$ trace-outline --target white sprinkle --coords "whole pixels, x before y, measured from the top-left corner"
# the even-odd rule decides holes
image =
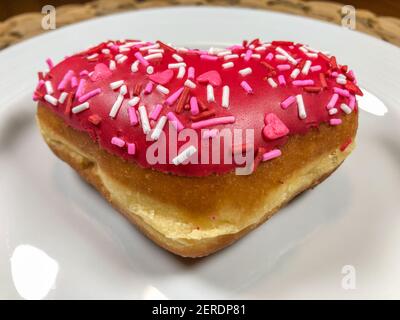
[[[150,49],[157,49],[161,46],[157,43],[152,45],[146,46],[139,48],[140,51],[146,51]]]
[[[178,63],[174,63],[168,64],[168,69],[177,69],[181,67],[186,67],[186,63],[182,62]]]
[[[140,105],[138,109],[140,117],[142,127],[144,134],[148,134],[151,130],[147,113],[146,109],[144,105]]]
[[[224,51],[226,50],[222,48],[218,48],[210,47],[208,51],[209,54],[214,55]]]
[[[71,109],[71,112],[75,114],[78,113],[79,113],[89,108],[89,102],[85,102],[85,103],[79,105],[74,107],[74,108]]]
[[[303,98],[301,94],[297,94],[299,95],[296,95],[296,98],[298,109],[299,118],[301,119],[305,119],[307,116],[304,104]]]
[[[167,121],[167,117],[165,116],[161,116],[152,132],[151,137],[152,140],[158,140],[160,135],[162,132],[166,122]]]
[[[260,59],[261,57],[261,55],[259,54],[253,54],[252,53],[251,58],[256,59]]]
[[[190,80],[188,79],[187,79],[184,84],[185,86],[190,88],[194,89],[196,88],[196,84]]]
[[[189,51],[187,48],[181,47],[182,48],[177,48],[178,53],[185,53]]]
[[[66,92],[62,92],[58,100],[60,104],[63,104],[65,101],[68,95],[68,93]]]
[[[124,54],[121,58],[117,59],[117,63],[120,64],[121,64],[127,60],[129,58],[125,55]]]
[[[164,49],[149,49],[148,52],[149,54],[156,53],[164,53]]]
[[[120,80],[110,83],[110,88],[113,90],[115,90],[119,88],[124,84],[124,80]]]
[[[133,97],[133,98],[128,101],[128,105],[132,107],[133,107],[138,104],[138,103],[140,100],[140,98],[136,96]]]
[[[161,93],[165,95],[169,94],[170,90],[169,92],[169,89],[159,84],[159,85],[156,86],[156,90]]]
[[[214,92],[213,86],[210,84],[208,84],[207,87],[207,101],[209,102],[213,102],[215,101]]]
[[[284,61],[288,60],[286,56],[277,54],[275,55],[275,59],[282,61]]]
[[[277,47],[276,50],[277,51],[283,55],[294,65],[298,64],[297,63],[297,61],[287,52],[283,49],[279,47]]]
[[[136,60],[131,66],[131,71],[134,73],[138,71],[139,60]]]
[[[191,146],[189,147],[183,151],[172,160],[173,164],[178,165],[182,163],[188,159],[195,153],[197,152],[197,149],[193,146]]]
[[[109,69],[112,71],[116,69],[116,62],[114,60],[110,60],[109,65]]]
[[[150,60],[158,59],[163,57],[163,54],[161,53],[155,53],[151,54],[144,56],[144,59],[149,61]]]
[[[268,78],[267,81],[270,85],[271,87],[276,88],[277,87],[277,83],[271,78]]]
[[[47,80],[46,82],[45,80],[45,86],[47,94],[51,95],[55,92],[54,91],[51,81]]]
[[[225,57],[224,56],[232,54],[233,53],[229,50],[225,50],[227,51],[222,51],[218,53],[217,52],[217,56],[221,57]]]
[[[292,79],[296,79],[300,72],[300,69],[296,68],[295,68],[290,75],[290,76]]]
[[[308,51],[304,46],[300,46],[302,47],[298,47],[300,48],[298,49],[304,53],[308,53]]]
[[[346,78],[343,76],[339,76],[336,78],[336,82],[339,84],[345,85],[347,82]]]
[[[239,58],[239,55],[235,54],[228,54],[230,55],[226,55],[224,56],[224,60],[237,59]]]
[[[257,47],[253,50],[257,52],[262,52],[266,50],[267,49],[263,46],[258,46],[260,47]]]
[[[121,106],[124,99],[123,95],[119,94],[110,111],[109,116],[114,119]]]
[[[146,71],[147,74],[153,74],[154,72],[154,67],[150,65],[151,66],[147,66]]]
[[[182,79],[184,77],[186,70],[187,69],[183,66],[179,67],[179,70],[177,75],[177,79]]]
[[[239,70],[239,74],[243,76],[246,76],[252,73],[252,69],[249,67]]]
[[[126,95],[128,90],[127,91],[127,87],[126,85],[122,85],[120,89],[120,95],[124,96]]]
[[[223,85],[222,102],[222,107],[227,108],[229,107],[230,90],[229,86],[225,85],[224,87]]]
[[[177,54],[173,54],[172,57],[178,62],[183,62],[184,59],[180,56]]]
[[[47,93],[44,97],[46,101],[55,106],[58,104],[58,100],[54,97],[48,94]]]
[[[306,53],[306,55],[310,58],[317,58],[318,56],[318,54],[316,53]]]
[[[102,53],[107,55],[110,54],[110,50],[108,49],[102,49],[101,53],[102,51]]]
[[[95,53],[87,57],[88,60],[91,60],[97,58],[99,56],[98,53]]]
[[[301,72],[303,75],[307,75],[309,72],[312,62],[309,60],[307,60],[304,64],[304,65]]]
[[[234,63],[232,62],[229,62],[222,64],[223,69],[228,69],[233,67],[234,65]]]
[[[130,50],[130,48],[124,47],[120,47],[119,50],[120,53],[129,52]]]
[[[328,110],[329,115],[333,115],[337,113],[339,111],[335,108],[332,108]]]
[[[343,103],[340,105],[341,110],[345,112],[346,114],[350,114],[352,111],[352,110],[347,104]]]

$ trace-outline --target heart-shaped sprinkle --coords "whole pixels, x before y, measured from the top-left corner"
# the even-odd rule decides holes
[[[163,85],[167,84],[172,78],[174,73],[173,74],[173,70],[167,69],[167,70],[149,75],[149,79],[156,83]]]
[[[106,65],[102,63],[100,63],[96,65],[93,73],[90,78],[91,78],[92,81],[97,81],[106,79],[112,75],[112,73]]]
[[[215,70],[211,70],[202,74],[197,77],[197,81],[201,83],[208,83],[215,87],[220,86],[222,81],[221,78],[220,74],[216,71]]]
[[[266,139],[270,140],[274,140],[282,137],[288,135],[289,131],[288,127],[273,113],[269,113],[265,115],[264,123],[265,121],[265,126],[263,130],[263,134]]]

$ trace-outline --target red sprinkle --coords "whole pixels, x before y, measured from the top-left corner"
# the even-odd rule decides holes
[[[98,126],[101,122],[102,118],[97,114],[92,114],[92,115],[88,117],[88,121],[92,123],[93,125]]]
[[[348,146],[352,143],[352,138],[349,138],[348,140],[343,143],[340,147],[340,151],[342,152],[346,150]]]

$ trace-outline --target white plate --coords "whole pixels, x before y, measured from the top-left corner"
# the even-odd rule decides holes
[[[400,101],[399,97],[400,49],[379,40],[329,24],[288,15],[243,9],[201,8],[170,8],[125,13],[92,20],[61,29],[27,41],[0,52],[0,240],[0,298],[261,298],[400,298],[400,201]],[[50,55],[56,59],[105,39],[127,37],[154,40],[160,39],[180,44],[197,46],[238,42],[244,39],[259,37],[265,40],[291,39],[330,51],[355,69],[362,86],[377,96],[387,105],[389,112],[382,117],[361,111],[357,148],[341,168],[324,183],[291,203],[268,222],[230,248],[204,259],[191,261],[178,258],[155,246],[118,214],[92,189],[78,178],[74,171],[53,156],[39,135],[34,119],[35,105],[30,98],[35,82],[35,72],[44,68],[43,60]],[[349,289],[345,280],[355,272],[355,288]],[[378,104],[373,104],[372,112],[383,113]]]

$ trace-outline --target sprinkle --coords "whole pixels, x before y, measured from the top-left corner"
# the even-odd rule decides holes
[[[54,97],[52,95],[46,94],[44,97],[45,100],[51,104],[55,106],[57,106],[58,102],[58,100]]]
[[[150,75],[154,73],[154,67],[150,65],[150,67],[149,65],[146,69],[146,73]]]
[[[165,116],[161,116],[154,129],[151,135],[151,139],[154,140],[158,140],[162,132],[167,120],[167,117]]]
[[[267,81],[270,85],[272,88],[276,88],[277,87],[277,83],[271,78],[268,78]]]
[[[156,86],[156,90],[161,93],[165,95],[169,94],[170,90],[169,92],[169,89],[159,84],[159,85]]]
[[[304,89],[304,91],[311,93],[318,93],[322,91],[322,87],[312,86],[306,86],[302,89]]]
[[[192,123],[191,127],[194,129],[199,129],[215,125],[227,124],[234,123],[235,121],[235,117],[233,116],[226,116],[224,117],[214,118],[200,121]]]
[[[245,61],[249,61],[252,55],[252,50],[247,50],[245,55],[244,58]]]
[[[201,56],[200,54],[200,59],[208,61],[214,61],[218,60],[218,57],[217,56],[207,55],[209,54],[205,55],[207,54],[202,54]]]
[[[300,69],[296,68],[295,68],[290,75],[290,76],[292,79],[296,79],[300,72]]]
[[[133,64],[132,62],[131,68],[131,72],[135,73],[136,72],[138,71],[139,60],[136,60]]]
[[[310,69],[311,72],[316,72],[321,70],[322,69],[321,65],[314,65],[316,66],[311,66]]]
[[[73,76],[71,79],[71,88],[76,88],[78,86],[78,82],[77,77]]]
[[[114,60],[110,60],[109,65],[109,69],[112,71],[116,69],[116,62]]]
[[[149,119],[153,120],[157,120],[159,116],[162,109],[162,105],[161,104],[157,104],[150,114],[149,117]]]
[[[134,126],[138,124],[138,120],[135,108],[131,107],[128,107],[128,113],[129,121],[132,126]]]
[[[62,104],[64,103],[68,95],[68,93],[66,92],[62,92],[58,100],[59,103]]]
[[[74,74],[74,71],[70,70],[68,71],[67,71],[62,80],[59,84],[57,89],[61,91],[64,90],[67,84],[71,79]]]
[[[188,78],[192,80],[195,78],[195,71],[194,67],[189,67],[188,70]]]
[[[269,52],[265,59],[269,61],[271,61],[273,59],[274,55],[270,52],[270,54]]]
[[[120,138],[116,137],[113,137],[111,140],[111,144],[115,145],[121,148],[125,146],[125,141]]]
[[[223,85],[222,102],[222,107],[227,108],[229,107],[230,90],[229,86],[225,85],[224,87]]]
[[[190,100],[190,106],[191,114],[194,115],[198,115],[199,113],[199,109],[197,99],[196,97],[191,97]]]
[[[320,73],[319,76],[321,84],[321,85],[323,88],[327,88],[327,84],[326,80],[325,75],[324,73]]]
[[[88,117],[88,121],[94,125],[97,126],[101,123],[102,119],[98,114],[93,114]]]
[[[184,89],[183,87],[181,88],[176,91],[171,95],[169,96],[165,102],[166,104],[171,106],[171,105],[175,103],[175,102],[179,97],[180,96]]]
[[[348,90],[339,88],[338,87],[334,87],[333,89],[335,93],[336,93],[342,96],[346,97],[350,97],[350,94]]]
[[[146,68],[149,64],[149,62],[145,59],[144,58],[140,52],[136,52],[134,55],[140,63],[144,65]]]
[[[179,99],[175,110],[177,114],[178,113],[181,113],[184,108],[185,104],[187,103],[190,90],[188,87],[184,87],[184,89]]]
[[[278,77],[278,81],[280,85],[286,85],[286,81],[284,76],[283,75],[279,75]]]
[[[308,79],[306,80],[295,80],[291,83],[295,86],[310,86],[314,85],[314,80]]]
[[[213,138],[217,136],[219,132],[218,129],[214,128],[215,129],[207,129],[203,131],[202,139],[206,139]]]
[[[281,64],[276,66],[279,71],[285,71],[290,69],[292,67],[288,64]]]
[[[168,120],[169,120],[178,132],[182,130],[184,127],[183,125],[173,112],[168,112],[167,115]]]
[[[124,99],[123,95],[119,94],[110,111],[109,116],[114,119],[119,110],[121,106]]]
[[[128,101],[128,105],[132,107],[133,107],[138,104],[138,103],[140,100],[140,98],[136,96],[133,97],[133,98]]]
[[[287,109],[290,105],[296,101],[296,97],[294,96],[289,96],[289,97],[285,99],[285,100],[280,103],[282,104],[280,104],[283,109]]]
[[[344,103],[343,102],[340,106],[341,110],[347,114],[349,114],[353,111],[352,110],[349,106]]]
[[[179,67],[179,70],[177,75],[177,79],[182,79],[184,77],[186,70],[187,69],[183,66]]]
[[[348,104],[351,109],[353,110],[355,106],[356,100],[354,95],[351,95],[349,98],[349,104]]]
[[[238,59],[239,57],[239,55],[235,54],[228,54],[230,55],[225,55],[224,58],[224,60]]]
[[[149,55],[151,53],[163,53],[166,51],[163,49],[149,49],[148,51]]]
[[[127,151],[129,155],[134,155],[136,152],[136,147],[135,143],[127,143]]]
[[[267,161],[278,157],[282,155],[281,150],[277,149],[274,149],[270,151],[263,154],[262,159],[262,161]]]
[[[339,96],[337,93],[334,93],[331,97],[331,98],[328,103],[326,107],[328,110],[334,107],[336,104],[338,100]]]
[[[78,87],[76,93],[76,97],[78,98],[82,96],[85,84],[86,84],[86,80],[85,79],[81,79],[79,82]]]
[[[146,56],[144,56],[144,59],[148,61],[150,60],[159,59],[163,57],[163,54],[161,53],[152,53],[154,54],[150,54]]]
[[[121,58],[116,61],[118,64],[121,64],[127,60],[129,58],[125,55],[124,54]]]
[[[51,58],[47,58],[49,59],[46,59],[46,62],[50,70],[51,69],[54,67],[54,64]]]
[[[110,88],[113,90],[120,88],[124,83],[124,80],[121,80],[117,81],[110,83]]]
[[[196,84],[190,80],[188,79],[187,79],[184,84],[184,86],[188,87],[192,89],[195,89],[196,88]]]
[[[79,102],[82,103],[97,95],[101,93],[103,91],[99,88],[98,88],[96,89],[95,89],[85,94],[80,97],[79,98]]]
[[[183,62],[184,59],[180,56],[177,54],[173,54],[172,57],[178,62]]]
[[[210,84],[208,84],[207,87],[207,101],[209,102],[213,102],[215,101],[214,92],[213,86]]]
[[[223,69],[228,69],[233,67],[234,65],[234,63],[232,62],[229,62],[222,64]]]
[[[106,55],[110,54],[112,52],[108,49],[102,49],[102,51],[101,52]]]
[[[71,112],[75,114],[78,113],[79,113],[88,109],[89,107],[89,102],[85,102],[85,103],[79,105],[74,107],[74,108],[71,109]]]
[[[232,51],[230,50],[227,50],[223,51],[219,52],[218,51],[217,56],[221,57],[225,57],[224,56],[232,54]]]
[[[332,108],[328,110],[329,115],[333,115],[337,113],[339,111],[335,108]]]
[[[347,82],[346,78],[338,76],[336,79],[336,82],[339,84],[345,85]]]
[[[178,63],[172,63],[168,64],[168,69],[179,69],[181,67],[186,67],[186,63],[182,62]]]
[[[141,47],[141,48],[138,49],[141,51],[147,51],[151,49],[156,49],[160,48],[160,45],[157,43],[150,45]]]
[[[253,89],[251,87],[246,81],[242,81],[240,85],[241,85],[241,86],[248,94],[252,94],[253,93]]]
[[[342,123],[342,120],[338,118],[333,118],[329,120],[330,125],[334,126],[339,125]]]
[[[125,96],[127,93],[128,92],[127,87],[126,85],[122,85],[119,91],[120,95]]]
[[[47,94],[51,95],[55,92],[54,91],[51,81],[47,80],[46,82],[45,80],[45,86]]]
[[[279,54],[275,55],[275,59],[282,61],[287,61],[288,60],[286,56],[282,55],[277,55]]]
[[[318,56],[318,54],[316,53],[306,53],[306,55],[310,58],[317,58]]]
[[[95,53],[87,57],[87,60],[94,60],[98,58],[99,54],[97,53]]]
[[[296,95],[296,99],[298,107],[298,112],[300,120],[301,119],[305,119],[307,116],[304,104],[303,98],[301,94],[297,94],[299,95]]]
[[[183,151],[172,160],[173,164],[177,165],[181,164],[185,161],[189,159],[191,156],[197,152],[197,149],[193,146],[191,146],[189,147]]]
[[[215,111],[213,110],[207,110],[202,112],[197,115],[192,115],[191,114],[190,119],[194,122],[210,118],[215,116]]]
[[[238,71],[240,75],[244,76],[243,77],[248,75],[252,73],[252,69],[249,67],[242,69]]]
[[[148,134],[151,130],[150,123],[149,125],[149,120],[147,114],[146,108],[144,105],[140,105],[138,109],[140,117],[142,127],[144,134]]]
[[[310,60],[306,60],[302,69],[301,72],[304,75],[308,75],[312,62]]]
[[[276,50],[277,51],[287,58],[293,65],[296,65],[297,63],[297,61],[283,49],[279,47],[277,47]]]

